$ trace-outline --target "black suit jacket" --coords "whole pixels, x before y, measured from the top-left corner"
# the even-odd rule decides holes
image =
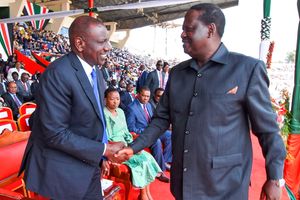
[[[11,95],[7,92],[3,94],[2,97],[4,100],[4,101],[7,105],[9,107],[12,109],[14,120],[17,120],[19,116],[19,109],[17,105]],[[17,93],[16,95],[18,99],[19,99],[22,104],[23,102],[23,97]]]
[[[120,94],[120,101],[121,99],[120,105],[119,107],[125,112],[127,108],[128,105],[133,102],[133,101],[129,93],[130,92],[125,91],[121,91]]]
[[[72,52],[49,64],[41,79],[36,101],[37,107],[32,119],[32,132],[25,153],[20,171],[25,170],[25,180],[27,189],[51,198],[68,200],[75,199],[82,199],[90,185],[92,177],[97,170],[100,171],[99,164],[104,152],[104,144],[102,143],[103,133],[103,126],[100,117],[100,109],[98,107],[91,84],[79,60],[75,54]],[[102,101],[105,87],[102,74],[97,68],[98,86],[100,93],[100,100]]]
[[[159,78],[157,72],[157,70],[153,70],[155,71],[150,72],[147,77],[145,84],[145,86],[149,87],[151,94],[152,97],[154,94],[155,89],[159,87]],[[164,73],[162,73],[163,78],[162,76],[163,79],[164,77]]]

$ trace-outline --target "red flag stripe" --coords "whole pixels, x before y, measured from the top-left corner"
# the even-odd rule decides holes
[[[31,2],[27,1],[27,3],[25,5],[27,11],[29,15],[34,15],[33,8],[33,4]],[[34,20],[32,20],[31,23],[34,28],[36,28],[36,25]]]
[[[41,7],[42,9],[41,13],[43,14],[47,13],[47,10],[49,10],[45,7]],[[40,29],[41,31],[44,24],[45,20],[44,19],[40,21]]]
[[[7,25],[3,23],[4,24],[0,24],[1,26],[1,30],[5,44],[6,47],[8,51],[9,55],[12,55],[12,51],[9,37]]]

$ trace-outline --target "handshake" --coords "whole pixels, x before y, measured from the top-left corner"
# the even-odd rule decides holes
[[[121,163],[129,159],[133,154],[133,149],[129,147],[126,146],[125,143],[121,142],[109,142],[106,147],[106,152],[105,150],[104,156],[105,156],[112,162],[117,163]]]

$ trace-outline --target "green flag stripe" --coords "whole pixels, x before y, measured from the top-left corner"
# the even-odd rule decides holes
[[[6,50],[5,44],[1,33],[0,38],[0,42],[8,58],[9,55],[8,54],[7,48]]]

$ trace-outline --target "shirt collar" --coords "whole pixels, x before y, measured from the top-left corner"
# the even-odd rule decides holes
[[[92,79],[91,74],[94,68],[94,67],[90,65],[85,61],[82,59],[77,55],[78,58],[81,64],[82,65],[85,72],[91,83],[92,83]]]
[[[213,62],[221,64],[220,66],[225,65],[228,63],[228,56],[229,52],[228,50],[222,42],[219,47],[213,55],[209,60],[201,69],[202,70],[212,63]],[[197,62],[195,59],[192,59],[191,64],[190,62],[190,67],[198,71],[199,69]]]

